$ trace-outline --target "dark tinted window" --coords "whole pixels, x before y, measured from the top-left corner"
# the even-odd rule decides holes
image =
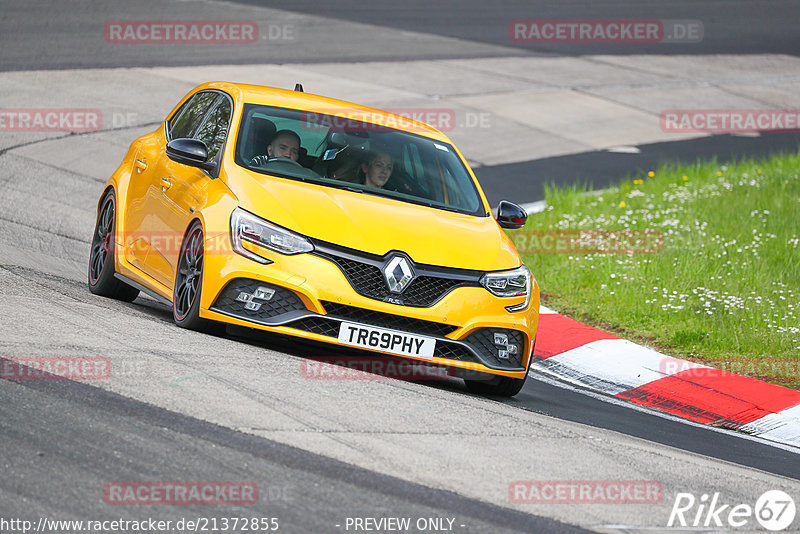
[[[219,101],[197,133],[195,137],[205,143],[208,149],[209,160],[211,160],[216,156],[223,144],[227,133],[231,114],[231,106],[230,101],[223,96]]]
[[[192,137],[192,136],[210,107],[219,96],[219,94],[214,92],[201,92],[196,94],[175,120],[173,120],[171,127],[171,139]]]
[[[235,153],[236,164],[256,172],[345,189],[472,215],[486,216],[480,196],[465,164],[450,144],[392,127],[386,124],[402,126],[407,119],[395,116],[383,116],[355,110],[344,110],[350,116],[338,116],[245,103]],[[279,130],[288,130],[300,137],[300,155],[295,159],[290,156],[266,158],[267,148]]]

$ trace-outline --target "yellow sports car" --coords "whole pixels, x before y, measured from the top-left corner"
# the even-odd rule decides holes
[[[425,124],[379,110],[302,92],[241,84],[211,82],[191,91],[156,130],[135,140],[100,197],[88,273],[89,288],[96,294],[131,302],[142,291],[172,307],[175,321],[181,327],[202,330],[233,324],[442,365],[454,376],[464,378],[471,392],[513,396],[523,387],[533,349],[538,322],[539,292],[537,284],[502,228],[520,228],[528,215],[519,206],[501,201],[495,217],[463,156],[441,132]]]

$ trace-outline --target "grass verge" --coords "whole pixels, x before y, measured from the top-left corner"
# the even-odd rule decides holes
[[[722,166],[713,161],[689,166],[666,166],[644,176],[623,180],[618,187],[591,193],[584,188],[546,188],[547,210],[529,217],[525,229],[509,233],[540,285],[544,304],[574,318],[679,357],[797,389],[800,382],[800,154],[779,155],[766,160],[746,160]]]

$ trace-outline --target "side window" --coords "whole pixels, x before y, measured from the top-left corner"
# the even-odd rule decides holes
[[[198,131],[195,137],[205,143],[208,149],[208,159],[213,160],[223,145],[228,130],[231,113],[231,105],[228,98],[222,97],[214,108]]]
[[[171,139],[191,137],[199,125],[208,110],[215,100],[219,97],[219,93],[206,91],[196,94],[186,106],[177,118],[173,121],[170,133]]]

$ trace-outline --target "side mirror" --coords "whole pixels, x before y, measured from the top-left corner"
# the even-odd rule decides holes
[[[184,138],[178,138],[169,142],[166,147],[166,154],[173,161],[205,170],[209,171],[215,168],[215,163],[207,161],[208,157],[208,150],[204,142],[196,139]]]
[[[502,228],[513,229],[518,229],[525,225],[527,214],[523,208],[516,204],[501,200],[498,206],[496,219],[498,223]]]

